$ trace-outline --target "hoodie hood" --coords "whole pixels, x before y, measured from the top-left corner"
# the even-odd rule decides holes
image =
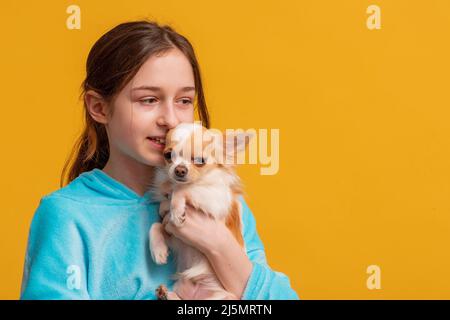
[[[73,199],[81,202],[95,204],[106,204],[110,203],[116,205],[120,204],[147,203],[157,203],[152,192],[149,189],[142,197],[133,190],[122,183],[116,180],[103,171],[95,167],[93,170],[82,173],[79,176],[66,186],[54,192],[53,195],[57,195]]]

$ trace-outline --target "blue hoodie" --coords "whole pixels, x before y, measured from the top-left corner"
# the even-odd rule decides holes
[[[68,185],[45,196],[41,200],[31,223],[25,259],[21,291],[21,299],[156,299],[155,290],[160,284],[164,284],[171,290],[174,282],[170,276],[175,273],[174,257],[170,254],[166,265],[156,265],[151,258],[148,241],[148,231],[153,223],[159,221],[158,209],[159,205],[148,190],[142,197],[98,168],[81,174]],[[244,237],[248,256],[254,266],[242,297],[243,300],[298,299],[296,292],[291,288],[289,278],[282,273],[274,271],[268,266],[263,245],[257,233],[255,219],[242,196],[243,211]]]

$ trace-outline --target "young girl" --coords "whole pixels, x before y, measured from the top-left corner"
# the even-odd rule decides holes
[[[156,299],[155,288],[164,283],[171,291],[173,283],[171,276],[176,272],[173,258],[170,254],[166,265],[156,265],[151,258],[148,242],[148,232],[152,224],[160,220],[158,213],[159,204],[153,198],[148,188],[153,176],[154,167],[163,164],[162,146],[149,137],[162,137],[180,122],[194,122],[195,110],[205,127],[210,127],[197,58],[189,41],[170,27],[147,21],[139,21],[120,24],[105,34],[94,44],[87,59],[86,76],[82,88],[85,116],[85,128],[62,172],[61,188],[43,197],[36,211],[31,224],[25,261],[21,293],[21,299]],[[263,245],[258,235],[253,214],[242,198],[243,212],[244,238],[247,254],[242,251],[238,243],[225,226],[189,207],[186,213],[185,225],[180,228],[167,225],[172,234],[203,252],[208,259],[225,289],[244,299],[299,299],[286,275],[272,270],[267,263]]]

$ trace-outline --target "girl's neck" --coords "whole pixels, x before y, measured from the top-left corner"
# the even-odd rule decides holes
[[[134,191],[140,196],[143,196],[148,189],[150,183],[153,177],[154,171],[154,167],[150,166],[140,163],[135,160],[128,157],[127,159],[117,159],[110,156],[110,157],[105,166],[102,170],[110,176],[116,180],[122,183]]]

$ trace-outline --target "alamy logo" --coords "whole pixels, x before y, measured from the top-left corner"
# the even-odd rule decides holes
[[[80,290],[81,286],[81,270],[79,266],[77,265],[71,265],[67,267],[66,272],[67,276],[66,285],[69,290]]]
[[[70,30],[77,29],[81,29],[81,11],[79,6],[77,5],[71,5],[67,7],[66,12],[66,13],[70,14],[67,18],[66,23],[66,27]]]
[[[367,7],[366,14],[370,14],[366,22],[367,28],[370,30],[381,29],[381,10],[379,6],[377,5],[371,5]]]
[[[368,266],[366,271],[369,276],[367,279],[366,284],[368,289],[371,290],[377,289],[381,289],[381,270],[379,266],[377,265],[371,265],[369,266]]]
[[[279,170],[280,153],[280,136],[279,129],[257,129],[253,128],[245,129],[226,129],[223,133],[220,129],[211,128],[206,131],[195,130],[193,137],[194,150],[191,150],[191,144],[183,143],[184,140],[181,140],[173,146],[174,152],[179,152],[185,155],[196,154],[200,154],[202,151],[195,148],[204,148],[203,152],[213,154],[218,163],[233,164],[260,164],[260,175],[273,175],[277,174]],[[243,147],[245,139],[248,141],[248,150]],[[195,121],[192,126],[201,125],[201,121]],[[240,151],[236,154],[231,150],[238,150]],[[219,146],[225,146],[224,150]],[[197,159],[194,159],[194,163],[197,163]]]

